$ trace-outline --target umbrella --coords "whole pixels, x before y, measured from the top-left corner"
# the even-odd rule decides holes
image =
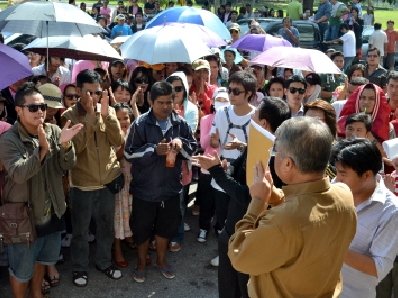
[[[162,26],[170,26],[174,27],[178,30],[182,29],[188,31],[189,34],[202,41],[209,47],[219,47],[226,46],[227,42],[219,37],[220,36],[207,27],[198,24],[188,23],[183,23],[173,22],[157,26],[152,27],[155,28],[159,28],[160,31]]]
[[[219,17],[211,12],[191,7],[184,6],[182,7],[174,7],[167,9],[160,13],[155,16],[146,26],[146,28],[151,28],[155,26],[164,24],[165,23],[175,22],[182,23],[191,23],[196,24],[203,25],[207,27],[211,30],[219,35],[222,39],[229,40],[231,35],[225,25],[220,21]]]
[[[0,74],[0,90],[16,82],[21,79],[25,78],[32,75],[31,66],[29,65],[28,58],[22,53],[7,46],[8,45],[0,44],[0,64],[3,70]]]
[[[249,62],[250,64],[265,65],[276,67],[280,67],[291,68],[310,71],[317,73],[337,74],[341,73],[340,69],[322,52],[318,50],[289,47],[274,47],[262,53]]]
[[[104,30],[94,21],[90,15],[82,11],[77,7],[65,3],[45,1],[30,1],[9,7],[0,13],[0,30],[4,32],[21,33],[34,35],[38,37],[55,36],[82,36],[86,34],[91,34],[100,33]]]
[[[96,60],[101,61],[118,59],[122,59],[116,50],[110,46],[110,44],[101,38],[90,35],[87,35],[83,37],[48,37],[48,55],[51,56],[66,58],[70,58],[78,60]],[[26,46],[24,50],[35,52],[46,56],[47,48],[47,38],[38,38]]]
[[[255,51],[262,52],[270,49],[274,47],[292,47],[290,42],[282,38],[275,37],[269,34],[246,34],[241,38],[234,42],[230,47],[248,51]]]
[[[205,56],[212,55],[211,51],[204,43],[194,36],[188,31],[178,27],[165,25],[143,30],[136,33],[127,40],[120,48],[122,57],[126,59],[134,59],[147,62],[149,64],[155,64],[169,62],[181,62],[190,63],[199,58]]]

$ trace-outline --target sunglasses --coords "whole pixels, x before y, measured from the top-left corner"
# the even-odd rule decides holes
[[[65,94],[64,97],[71,100],[76,99],[77,99],[80,97],[76,94]]]
[[[240,95],[241,93],[245,93],[245,91],[242,91],[238,88],[232,88],[228,87],[227,90],[228,90],[228,94],[232,94],[231,93],[236,96]]]
[[[89,93],[90,96],[94,96],[95,95],[99,97],[103,96],[102,95],[102,91],[94,91],[94,92],[87,90],[86,93]]]
[[[295,94],[297,92],[301,95],[303,95],[305,93],[305,89],[304,88],[300,88],[290,87],[289,89],[290,93]]]
[[[148,84],[148,80],[145,78],[137,78],[133,81],[137,84]]]
[[[230,30],[230,33],[238,33],[238,31],[236,30]]]
[[[39,109],[43,112],[47,110],[47,104],[43,103],[44,104],[34,104],[22,105],[19,107],[27,107],[29,112],[34,113],[38,112]]]
[[[183,86],[175,86],[174,88],[175,92],[177,92],[178,93],[183,91],[183,89],[184,91]]]

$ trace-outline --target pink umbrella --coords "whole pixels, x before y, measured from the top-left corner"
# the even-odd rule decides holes
[[[274,47],[292,47],[291,43],[283,38],[275,37],[269,34],[247,34],[232,44],[230,47],[248,51],[255,51],[262,52],[270,49]]]
[[[250,61],[250,64],[255,65],[265,65],[275,67],[281,67],[297,69],[309,71],[317,73],[340,74],[341,70],[337,67],[331,59],[322,52],[318,50],[289,47],[274,47],[260,54]]]

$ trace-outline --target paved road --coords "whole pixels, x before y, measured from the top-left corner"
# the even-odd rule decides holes
[[[203,244],[196,241],[198,226],[198,216],[192,216],[189,211],[186,220],[191,226],[192,230],[185,233],[185,243],[182,250],[177,253],[169,253],[169,261],[176,270],[176,278],[172,280],[166,280],[153,266],[148,269],[146,281],[143,285],[135,283],[131,276],[131,272],[136,259],[136,251],[125,247],[127,258],[130,264],[129,268],[123,270],[124,277],[117,281],[113,281],[106,277],[95,269],[93,257],[91,261],[89,275],[89,285],[85,288],[78,288],[72,285],[70,264],[69,249],[64,250],[66,261],[63,265],[57,266],[61,274],[61,284],[58,288],[53,288],[49,297],[54,298],[89,298],[134,297],[184,298],[188,297],[203,298],[212,298],[218,297],[217,292],[217,270],[209,265],[209,260],[217,254],[217,242],[213,232],[210,234],[208,242]],[[10,289],[8,285],[8,276],[6,267],[0,267],[0,298],[11,298]],[[95,245],[91,245],[91,255],[94,256]],[[151,254],[153,264],[155,261],[155,253]]]

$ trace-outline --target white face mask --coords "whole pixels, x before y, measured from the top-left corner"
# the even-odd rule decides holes
[[[216,101],[215,104],[215,108],[216,110],[220,108],[225,107],[230,105],[230,104],[229,100],[228,102],[222,102]]]

